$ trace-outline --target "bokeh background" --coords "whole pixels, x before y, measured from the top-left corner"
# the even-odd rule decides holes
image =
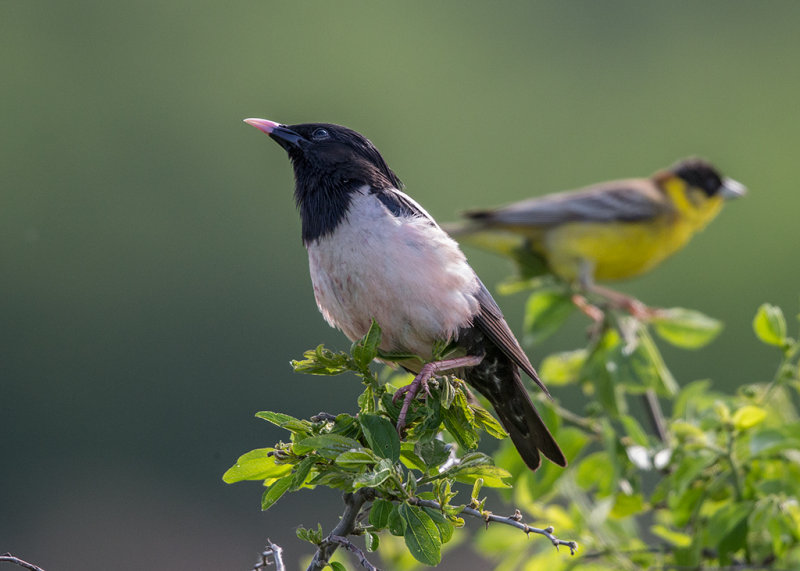
[[[693,307],[726,321],[725,332],[713,345],[696,353],[663,349],[679,382],[708,377],[725,390],[772,375],[777,356],[756,342],[749,326],[758,304],[770,300],[796,315],[800,288],[797,162],[800,127],[800,4],[793,2],[406,2],[402,3],[142,0],[136,2],[4,0],[0,9],[0,548],[52,570],[249,569],[267,536],[284,545],[290,569],[308,549],[293,536],[298,524],[333,526],[341,510],[338,495],[320,490],[290,495],[268,512],[260,513],[258,484],[226,486],[219,477],[240,453],[282,439],[281,431],[251,416],[264,408],[306,417],[320,411],[352,411],[360,386],[354,379],[324,379],[293,375],[287,361],[320,342],[346,349],[346,339],[325,324],[315,309],[292,196],[291,170],[281,149],[241,120],[255,115],[283,122],[325,121],[345,124],[370,136],[418,200],[442,222],[469,207],[488,206],[608,179],[644,175],[689,155],[702,155],[751,188],[683,252],[650,274],[621,286],[652,305]],[[585,323],[577,317],[548,345],[530,352],[536,364],[547,351],[581,346]],[[467,253],[490,288],[508,274],[507,262],[476,251]],[[519,331],[524,295],[499,299],[513,327]],[[447,556],[442,569],[486,567],[458,552]]]

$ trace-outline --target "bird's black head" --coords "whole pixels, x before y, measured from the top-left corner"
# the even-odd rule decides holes
[[[332,231],[345,216],[353,192],[366,185],[375,190],[391,188],[401,188],[402,182],[388,166],[378,150],[367,138],[353,130],[335,124],[315,123],[284,125],[263,119],[247,119],[244,121],[266,133],[286,150],[293,164],[296,183],[295,198],[301,213],[304,243],[308,243]]]
[[[716,168],[706,161],[701,159],[692,158],[681,161],[671,168],[672,172],[691,186],[701,189],[709,196],[715,195],[723,185],[723,178]]]
[[[377,189],[393,187],[400,188],[401,182],[394,172],[388,166],[378,150],[367,138],[357,132],[343,126],[323,123],[311,123],[291,125],[283,125],[261,119],[247,119],[246,122],[262,130],[286,150],[294,166],[297,181],[312,179],[316,184],[318,179],[326,179],[338,183],[345,181],[366,184]]]
[[[707,197],[720,196],[727,199],[742,196],[746,191],[744,185],[730,178],[722,176],[720,172],[707,161],[696,158],[691,158],[679,162],[669,170],[690,186],[701,190]]]

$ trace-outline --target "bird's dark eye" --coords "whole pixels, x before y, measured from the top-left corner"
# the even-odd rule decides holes
[[[312,133],[312,138],[316,140],[320,140],[328,138],[330,137],[328,130],[327,130],[323,128],[318,128]]]

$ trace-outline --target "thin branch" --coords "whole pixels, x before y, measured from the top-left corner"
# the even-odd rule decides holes
[[[312,571],[322,569],[327,565],[330,558],[340,544],[333,538],[336,537],[342,538],[352,534],[356,527],[356,521],[362,507],[366,502],[374,498],[374,490],[371,488],[363,488],[353,493],[348,493],[344,495],[345,509],[343,514],[339,523],[331,532],[320,544],[307,570]]]
[[[569,548],[571,555],[574,555],[578,548],[577,542],[562,540],[553,535],[553,526],[543,529],[530,526],[522,522],[522,516],[520,511],[516,510],[515,514],[511,516],[499,516],[487,511],[482,512],[476,509],[470,507],[466,507],[459,513],[482,519],[486,524],[488,528],[488,523],[495,522],[514,527],[521,530],[527,534],[533,533],[541,535],[549,539],[556,548],[563,545]],[[416,498],[409,503],[424,507],[428,507],[441,511],[442,507],[438,502],[430,500],[424,500]]]
[[[648,388],[644,394],[642,395],[646,410],[649,416],[657,436],[662,443],[668,443],[668,433],[664,414],[654,388]]]
[[[734,445],[735,441],[731,428],[727,432],[727,438],[728,440],[726,449],[724,456],[730,465],[733,485],[735,492],[736,501],[741,502],[743,498],[743,493],[742,486],[739,475],[739,467],[734,457]]]
[[[602,435],[602,429],[600,423],[590,418],[583,417],[561,406],[555,402],[551,401],[548,403],[556,412],[561,420],[565,422],[570,423],[591,433],[597,436]],[[547,397],[545,397],[540,401],[544,402]]]
[[[274,564],[275,568],[275,571],[286,571],[284,563],[282,559],[282,548],[278,545],[274,543],[268,538],[267,541],[267,548],[260,554],[260,560],[253,568],[254,571],[265,568]],[[272,562],[267,558],[272,557]]]
[[[43,569],[33,564],[29,563],[14,556],[7,552],[0,555],[0,562],[7,562],[14,563],[31,571],[44,571]]]
[[[360,565],[369,571],[382,571],[373,565],[368,561],[364,552],[347,539],[339,536],[331,535],[329,539],[344,547],[356,555],[359,559]]]

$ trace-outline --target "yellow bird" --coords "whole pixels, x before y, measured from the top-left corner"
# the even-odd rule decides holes
[[[684,160],[647,178],[628,179],[602,183],[577,190],[557,193],[526,200],[496,209],[475,210],[464,213],[469,221],[444,227],[458,241],[511,257],[519,264],[524,275],[529,277],[549,273],[586,290],[602,293],[628,306],[630,299],[595,285],[594,280],[605,281],[621,280],[645,273],[685,246],[692,236],[716,217],[726,199],[743,195],[747,189],[735,180],[723,176],[709,162],[694,158]]]

